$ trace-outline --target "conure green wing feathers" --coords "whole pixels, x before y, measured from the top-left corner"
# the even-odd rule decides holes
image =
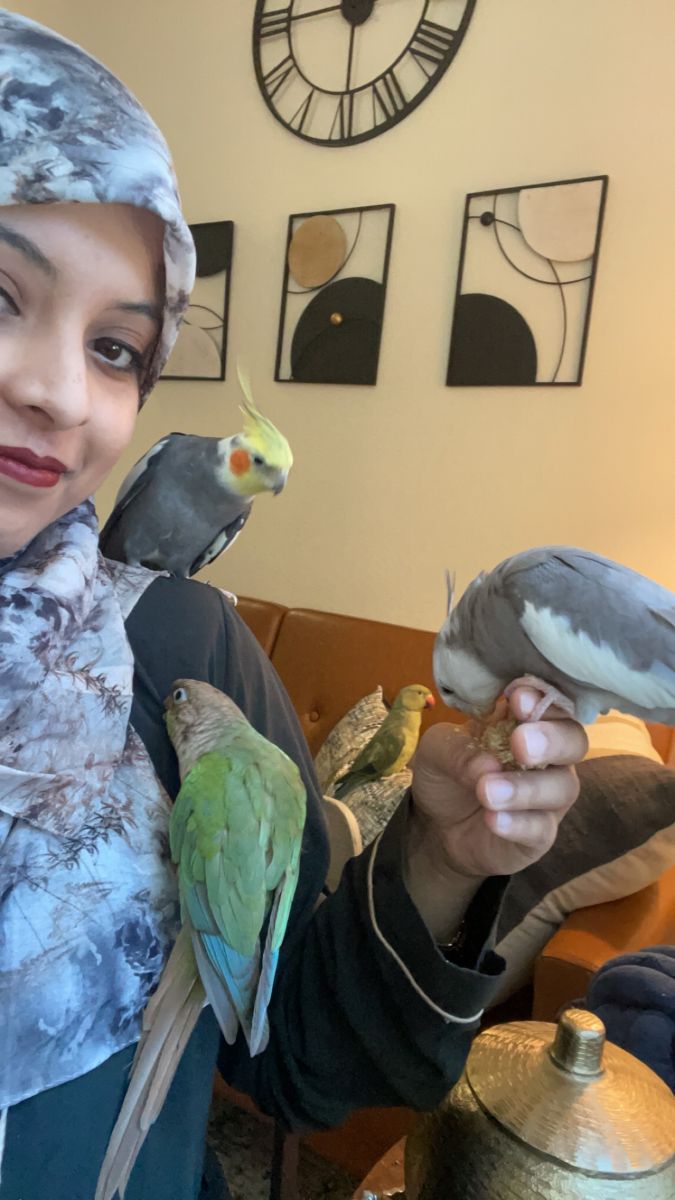
[[[170,853],[177,866],[182,928],[155,992],[147,1007],[129,1086],[99,1177],[96,1200],[111,1200],[118,1189],[122,1197],[146,1132],[159,1113],[184,1048],[206,1002],[211,1004],[226,1041],[233,1043],[241,1027],[252,1056],[264,1050],[269,1036],[267,1012],[282,944],[297,883],[306,807],[306,794],[297,766],[278,748],[254,730],[233,701],[206,683],[179,679],[166,702],[166,724],[178,755],[182,784],[170,818]]]

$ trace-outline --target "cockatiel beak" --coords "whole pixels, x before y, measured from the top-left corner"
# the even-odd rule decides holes
[[[288,477],[288,472],[279,472],[279,481],[273,489],[273,494],[276,496],[280,494],[284,489],[286,485]]]

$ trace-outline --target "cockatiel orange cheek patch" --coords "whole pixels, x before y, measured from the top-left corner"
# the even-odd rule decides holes
[[[230,456],[229,463],[232,473],[237,476],[244,474],[249,470],[251,461],[250,456],[246,450],[242,449],[235,449]]]

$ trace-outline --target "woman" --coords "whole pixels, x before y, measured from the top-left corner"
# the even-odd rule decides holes
[[[278,678],[247,630],[216,589],[102,561],[91,497],[132,437],[137,412],[166,361],[193,279],[193,251],[164,142],[149,118],[118,81],[79,49],[19,16],[0,12],[0,374],[0,1086],[1,1200],[90,1200],[125,1089],[144,1004],[157,982],[177,929],[175,880],[166,852],[168,806],[177,789],[176,763],[162,722],[162,701],[177,676],[206,679],[230,693],[256,727],[299,762],[307,788],[309,806],[302,871],[271,1009],[270,1049],[253,1061],[239,1043],[219,1056],[224,1075],[289,1126],[336,1124],[351,1108],[371,1104],[435,1105],[457,1076],[502,967],[488,945],[507,877],[545,853],[578,790],[572,764],[583,756],[586,738],[578,725],[558,719],[519,728],[512,742],[523,765],[549,766],[547,771],[509,774],[446,727],[435,727],[419,745],[411,800],[402,806],[378,843],[350,865],[336,894],[317,907],[328,859],[317,788],[306,746]],[[219,1036],[211,1011],[206,1009],[183,1058],[161,1116],[147,1138],[126,1193],[130,1200],[226,1194],[203,1179],[204,1133]],[[532,711],[536,696],[525,689],[511,702],[519,718]]]

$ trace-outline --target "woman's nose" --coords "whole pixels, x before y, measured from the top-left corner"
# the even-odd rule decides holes
[[[89,388],[82,336],[72,333],[68,337],[62,329],[51,334],[44,330],[41,336],[24,339],[23,347],[15,344],[7,356],[8,361],[3,362],[4,354],[0,357],[0,392],[6,403],[15,408],[30,409],[34,414],[43,418],[44,426],[60,429],[74,428],[85,424],[88,418],[90,405]]]

